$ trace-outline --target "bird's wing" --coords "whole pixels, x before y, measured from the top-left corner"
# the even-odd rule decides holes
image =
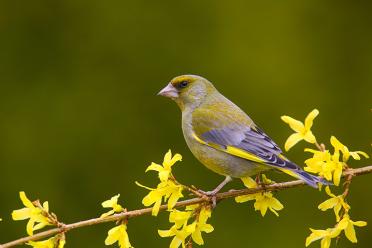
[[[215,109],[212,114],[210,109],[201,109],[194,113],[192,123],[195,139],[204,144],[232,155],[252,161],[269,165],[283,169],[299,169],[296,165],[287,160],[281,153],[283,152],[274,141],[269,137],[259,128],[251,120],[244,112],[240,111],[232,113],[227,110]]]

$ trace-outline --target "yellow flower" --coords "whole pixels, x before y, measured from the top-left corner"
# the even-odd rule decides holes
[[[154,205],[152,211],[152,215],[157,217],[162,201],[163,198],[165,202],[168,201],[168,210],[171,210],[176,204],[178,200],[183,196],[182,192],[184,188],[180,185],[175,184],[173,181],[164,181],[166,182],[162,182],[157,186],[156,190],[142,185],[136,182],[137,185],[144,188],[149,189],[150,191],[143,199],[142,201],[143,205],[148,206]]]
[[[357,240],[355,232],[354,226],[357,226],[362,227],[367,225],[368,224],[364,221],[352,221],[347,213],[343,215],[343,219],[333,228],[329,228],[325,230],[320,230],[310,229],[312,233],[307,237],[306,242],[306,247],[312,243],[313,242],[321,239],[321,248],[329,248],[331,243],[331,239],[338,237],[343,230],[345,234],[345,236],[352,242],[357,244]]]
[[[123,208],[120,204],[117,203],[120,196],[120,194],[117,195],[113,197],[109,200],[107,200],[102,203],[102,207],[105,208],[111,208],[113,209],[101,215],[101,218],[103,218],[111,215],[115,213],[119,213],[125,210]]]
[[[315,150],[311,149],[305,149],[306,152],[310,152],[314,154],[312,158],[306,160],[305,163],[307,165],[304,169],[305,171],[313,173],[317,173],[319,176],[323,177],[329,181],[333,179],[335,185],[338,186],[341,178],[344,165],[344,163],[339,160],[339,153],[335,152],[332,156],[328,150],[322,151]]]
[[[201,206],[198,204],[195,205],[187,206],[186,211],[182,211],[174,209],[170,212],[169,218],[169,222],[174,223],[174,225],[168,230],[158,230],[159,235],[162,237],[174,237],[170,245],[170,248],[176,248],[180,246],[185,247],[185,239],[191,235],[192,240],[199,245],[203,245],[204,241],[202,237],[202,232],[210,233],[214,230],[213,226],[206,223],[211,216],[211,210],[209,206]],[[188,224],[189,220],[194,217],[196,217],[192,224]]]
[[[176,154],[173,158],[172,155],[171,150],[170,150],[165,154],[164,159],[162,165],[164,166],[158,165],[160,164],[153,163],[147,168],[146,172],[151,170],[156,172],[157,170],[160,181],[164,182],[168,180],[168,179],[171,174],[172,166],[177,162],[182,160],[182,156],[180,154]]]
[[[53,224],[48,217],[46,217],[49,211],[49,207],[48,202],[44,202],[42,206],[39,203],[38,206],[34,205],[27,197],[25,193],[26,192],[21,191],[19,194],[22,202],[25,207],[25,208],[20,209],[12,211],[12,216],[13,220],[22,220],[29,219],[26,229],[29,235],[33,235],[33,232],[37,230],[41,229],[48,225],[52,225]]]
[[[262,216],[266,216],[265,215],[268,209],[272,212],[277,216],[279,215],[276,211],[282,210],[284,207],[279,200],[275,198],[271,192],[260,192],[262,193],[250,194],[251,195],[237,196],[235,199],[236,202],[241,203],[253,200],[255,200],[254,207],[256,211],[260,211]],[[242,178],[242,180],[244,184],[247,188],[256,188],[257,184],[253,179],[249,177],[244,177],[246,178]],[[267,181],[272,181],[265,177]]]
[[[343,208],[344,208],[347,213],[350,208],[350,207],[344,200],[344,196],[342,195],[337,196],[335,195],[331,192],[329,187],[327,186],[325,190],[328,195],[332,197],[331,198],[325,201],[318,206],[319,209],[323,211],[333,208],[336,218],[337,222],[341,220],[340,219],[339,213],[342,207]]]
[[[196,224],[194,223],[190,225],[187,224],[190,218],[192,217],[193,211],[181,211],[174,209],[170,212],[169,221],[170,222],[175,224],[168,230],[158,230],[158,232],[159,236],[164,237],[173,237],[172,242],[171,240],[170,248],[178,248],[181,244],[184,248],[185,246],[185,242],[186,238],[192,234],[195,230]]]
[[[357,240],[355,231],[354,226],[362,227],[367,225],[367,222],[363,221],[352,221],[347,213],[343,217],[343,219],[338,223],[337,228],[340,230],[344,230],[345,236],[353,243],[357,243]]]
[[[304,140],[310,143],[316,143],[316,139],[311,130],[312,124],[313,126],[313,121],[319,113],[320,112],[316,109],[315,109],[309,113],[305,119],[305,123],[303,123],[288,116],[282,116],[281,119],[291,127],[296,133],[292,134],[287,140],[285,144],[285,148],[287,152],[290,149],[301,140]]]
[[[41,241],[31,241],[26,244],[35,248],[54,248],[55,246],[55,239],[54,237],[47,240]]]
[[[242,180],[242,181],[245,186],[250,189],[253,188],[259,187],[258,186],[257,182],[250,177],[245,177],[240,179]]]
[[[214,231],[214,229],[212,225],[206,223],[211,216],[211,209],[209,208],[204,207],[200,210],[198,218],[194,223],[196,224],[194,232],[192,233],[192,237],[193,241],[199,245],[203,245],[204,243],[204,241],[202,237],[202,232],[210,233]]]
[[[343,156],[343,162],[345,162],[345,163],[349,160],[350,156],[354,159],[356,160],[360,160],[361,159],[360,155],[364,156],[365,158],[369,158],[369,157],[365,152],[361,151],[351,151],[351,153],[347,147],[348,146],[343,145],[336,137],[332,136],[330,140],[332,145],[333,146],[335,150],[335,154],[339,154],[340,150],[342,152]]]
[[[256,201],[254,205],[256,211],[260,210],[262,216],[266,216],[265,215],[268,209],[272,212],[277,216],[279,216],[279,215],[276,211],[282,210],[284,208],[283,206],[278,199],[275,198],[271,192],[264,192],[256,196]]]
[[[333,174],[334,168],[330,166],[327,162],[331,160],[331,155],[328,150],[324,151],[320,151],[312,149],[306,149],[304,151],[313,153],[313,157],[306,160],[305,161],[306,167],[303,169],[308,172],[319,174],[319,176],[323,177],[328,180],[332,180],[332,176]]]
[[[49,240],[39,241],[30,241],[26,244],[35,248],[63,248],[66,243],[64,234],[59,234],[54,237],[47,239]]]
[[[306,239],[306,247],[310,245],[313,242],[321,239],[321,248],[329,248],[331,244],[331,239],[337,237],[341,232],[342,231],[337,228],[329,228],[325,230],[319,230],[311,229],[310,227],[311,232],[312,232]]]
[[[111,245],[117,242],[118,242],[120,248],[132,248],[132,246],[130,243],[127,231],[127,226],[126,224],[122,224],[113,228],[108,231],[108,235],[105,241],[105,245]]]
[[[58,244],[57,248],[64,248],[64,247],[66,243],[65,239],[61,240],[60,240]]]
[[[181,244],[183,248],[184,246],[185,248],[185,242],[186,238],[192,234],[195,230],[196,224],[194,223],[188,226],[186,222],[181,229],[177,229],[176,225],[172,226],[169,230],[158,230],[158,232],[159,236],[164,237],[170,237],[174,236],[170,244],[170,248],[178,248]]]
[[[182,226],[186,223],[187,223],[190,218],[192,217],[192,211],[182,211],[175,209],[173,209],[170,213],[169,218],[169,222],[174,223],[177,228],[183,227]]]

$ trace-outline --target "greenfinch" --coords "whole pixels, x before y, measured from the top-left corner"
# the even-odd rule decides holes
[[[195,157],[204,165],[209,169],[227,178],[214,190],[207,193],[211,195],[215,194],[234,178],[241,178],[255,175],[270,169],[277,169],[299,179],[301,179],[310,186],[317,188],[319,183],[328,184],[325,180],[309,174],[304,171],[298,166],[286,158],[277,144],[260,129],[245,112],[232,102],[221,94],[208,80],[202,77],[194,75],[182,75],[172,79],[168,85],[157,94],[163,96],[170,98],[176,102],[182,112],[182,128],[184,137],[189,148]]]

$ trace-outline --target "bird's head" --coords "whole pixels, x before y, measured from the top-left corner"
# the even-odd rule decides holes
[[[163,96],[170,98],[175,101],[182,110],[186,108],[191,108],[199,106],[205,99],[205,98],[216,90],[212,84],[206,79],[202,77],[194,75],[181,75],[183,76],[178,76],[172,79],[169,84],[157,94]]]

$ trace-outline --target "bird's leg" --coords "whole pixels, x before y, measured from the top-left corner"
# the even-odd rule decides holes
[[[206,195],[211,196],[215,195],[228,183],[232,181],[232,178],[230,176],[226,176],[226,177],[214,190],[210,191],[206,191],[198,190],[202,193]]]
[[[259,172],[256,176],[255,180],[257,184],[257,185],[261,185],[261,172]]]
[[[200,190],[198,191],[205,195],[210,196],[212,199],[213,205],[213,209],[216,205],[216,194],[228,183],[232,181],[232,178],[230,176],[226,176],[226,177],[223,182],[220,183],[214,190],[205,192],[205,191]]]
[[[263,177],[263,175],[260,171],[256,176],[255,180],[258,186],[261,186],[264,190],[266,189],[266,185],[271,184],[266,182],[265,181]]]

